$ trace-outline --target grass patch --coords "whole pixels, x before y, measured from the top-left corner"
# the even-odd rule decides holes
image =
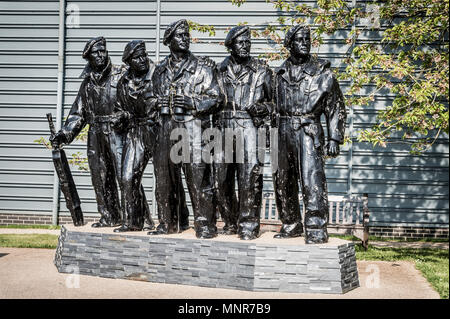
[[[369,236],[369,244],[371,240],[372,241],[391,242],[434,242],[438,243],[443,242],[449,242],[449,240],[448,239],[436,238],[403,238],[383,237]],[[333,234],[329,234],[329,237],[333,237],[352,241],[360,241],[362,240],[356,237],[357,236],[349,235]]]
[[[37,248],[56,249],[58,241],[58,235],[44,234],[0,234],[0,247],[28,248]]]
[[[443,242],[449,242],[449,240],[448,239],[438,238],[419,238],[421,239],[415,238],[403,238],[383,237],[369,236],[369,242],[372,241],[394,242],[434,242],[438,243]]]
[[[4,228],[23,229],[42,229],[57,230],[61,229],[61,226],[57,225],[37,225],[19,224],[12,224],[8,225],[0,225],[0,228]]]
[[[369,245],[368,251],[364,250],[361,245],[356,245],[356,256],[357,260],[397,261],[403,260],[415,262],[416,267],[424,276],[432,286],[439,294],[442,299],[449,299],[449,250],[424,248],[420,249],[414,248],[380,248]]]

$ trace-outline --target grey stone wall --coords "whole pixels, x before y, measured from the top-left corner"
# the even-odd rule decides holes
[[[234,242],[177,238],[129,235],[72,231],[63,226],[55,256],[55,264],[60,272],[72,272],[76,269],[81,274],[112,278],[131,279],[151,282],[258,291],[292,292],[299,293],[344,293],[359,286],[354,244],[350,242],[338,245],[284,245],[280,239],[277,245],[254,242]]]

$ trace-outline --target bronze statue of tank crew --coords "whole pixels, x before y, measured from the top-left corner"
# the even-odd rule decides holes
[[[128,69],[119,80],[117,88],[117,96],[113,124],[116,129],[124,131],[124,144],[122,160],[122,199],[123,225],[113,231],[118,232],[143,230],[147,216],[145,198],[139,190],[144,171],[149,161],[158,150],[155,149],[158,117],[158,112],[155,107],[149,100],[152,90],[152,77],[156,66],[147,55],[145,42],[141,40],[132,40],[126,46],[121,60],[128,65]],[[180,197],[180,202],[184,213],[183,225],[188,224],[188,211],[183,191]],[[181,183],[181,175],[178,182]]]
[[[128,65],[128,69],[119,80],[117,87],[117,97],[113,122],[114,127],[124,132],[121,179],[122,185],[122,226],[113,231],[117,232],[142,230],[144,226],[145,206],[140,187],[145,168],[151,156],[154,143],[153,127],[155,123],[156,111],[145,104],[145,92],[152,85],[151,78],[156,65],[148,58],[144,42],[140,40],[134,40],[127,43],[121,60]]]
[[[276,70],[275,93],[276,104],[275,117],[273,122],[278,128],[278,144],[279,152],[278,169],[274,174],[274,184],[276,195],[276,202],[282,223],[282,229],[274,238],[286,238],[300,236],[303,231],[298,197],[299,193],[298,180],[300,180],[303,199],[306,208],[305,219],[305,243],[324,243],[328,241],[327,225],[328,221],[328,199],[327,186],[324,168],[324,158],[325,154],[333,157],[339,155],[339,145],[343,143],[346,115],[343,95],[340,89],[338,82],[330,68],[330,61],[315,58],[310,54],[311,42],[310,30],[308,26],[296,25],[289,30],[285,36],[284,45],[290,52],[290,57]],[[324,131],[320,122],[321,114],[325,115],[328,142],[325,146]]]
[[[198,162],[193,159],[193,153],[201,146],[193,141],[202,136],[194,136],[197,129],[203,129],[210,126],[210,114],[214,113],[219,105],[222,98],[214,68],[192,54],[189,49],[190,45],[190,36],[188,22],[183,19],[169,25],[164,34],[163,44],[170,47],[170,54],[157,66],[153,76],[154,101],[159,111],[160,122],[157,146],[159,155],[154,157],[155,173],[157,186],[156,193],[160,223],[156,231],[148,234],[160,234],[171,233],[179,231],[179,217],[174,205],[178,191],[183,185],[176,180],[181,167],[170,159],[170,149],[173,144],[170,139],[170,132],[177,127],[186,130],[189,137],[189,148],[190,160],[182,164],[192,204],[194,216],[194,229],[198,238],[214,238],[217,234],[216,221],[213,200],[213,186],[212,165],[202,161]]]
[[[223,234],[238,234],[241,239],[250,240],[258,237],[260,229],[260,210],[262,198],[264,159],[257,156],[258,148],[265,148],[265,140],[263,145],[258,145],[257,131],[273,108],[272,97],[272,72],[266,63],[250,56],[251,42],[250,30],[248,26],[238,26],[231,29],[226,38],[225,45],[231,53],[218,67],[220,83],[224,92],[225,98],[223,110],[215,115],[215,122],[225,139],[226,130],[240,131],[235,138],[241,138],[243,143],[233,140],[233,157],[224,153],[220,159],[215,161],[215,176],[217,203],[219,211],[224,222]],[[235,187],[236,177],[238,182],[238,198],[236,198]],[[236,158],[230,162],[226,160],[227,156]],[[243,155],[242,159],[237,158],[239,153]],[[226,152],[226,146],[222,149]],[[240,146],[241,150],[235,149]]]
[[[80,77],[83,78],[79,91],[68,116],[62,128],[51,140],[52,144],[60,145],[64,143],[69,145],[85,126],[89,124],[87,148],[88,161],[99,212],[101,216],[99,222],[93,224],[92,227],[109,227],[121,225],[120,203],[116,180],[117,178],[120,186],[121,163],[123,143],[123,134],[111,128],[112,115],[116,98],[116,91],[117,83],[124,71],[123,67],[112,64],[106,48],[106,41],[102,36],[89,40],[86,44],[82,55],[88,62]],[[150,217],[150,212],[144,196],[146,214],[149,229],[153,228],[153,222]],[[143,194],[142,185],[139,191]]]

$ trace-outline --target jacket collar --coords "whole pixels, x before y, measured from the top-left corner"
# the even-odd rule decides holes
[[[111,72],[112,68],[112,66],[111,60],[108,56],[108,62],[106,67],[102,70],[101,75],[98,79],[101,81],[99,82],[103,81]],[[85,67],[81,74],[80,74],[79,78],[82,78],[93,77],[94,72],[89,62],[88,62]]]
[[[198,60],[190,51],[187,59],[183,64],[177,74],[181,74],[185,70],[193,74],[195,72],[197,65]],[[172,72],[169,65],[171,56],[169,55],[161,62],[158,69],[158,73],[160,74],[168,70]]]
[[[225,72],[227,70],[228,66],[231,66],[236,63],[233,57],[232,56],[228,56],[221,64],[220,66],[220,70],[221,72]],[[248,63],[243,66],[247,69],[253,70],[251,71],[255,72],[257,71],[257,62],[255,58],[251,57]]]
[[[311,55],[307,62],[306,61],[303,65],[303,72],[306,73],[311,76],[315,75],[319,69],[319,67],[317,61]],[[280,67],[276,69],[276,73],[280,75],[284,78],[288,80],[289,80],[288,69],[292,66],[292,62],[290,58],[289,58],[285,60],[285,61]]]

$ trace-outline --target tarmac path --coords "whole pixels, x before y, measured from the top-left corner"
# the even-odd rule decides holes
[[[360,287],[342,295],[259,292],[254,292],[226,289],[198,287],[183,285],[163,284],[120,279],[112,279],[81,275],[59,273],[53,263],[55,249],[7,248],[0,247],[0,299],[20,298],[43,298],[48,299],[71,298],[107,299],[115,298],[182,299],[239,299],[243,298],[254,299],[326,299],[330,298],[336,299],[438,299],[439,295],[415,267],[413,263],[404,261],[400,262],[357,261],[360,281]]]

